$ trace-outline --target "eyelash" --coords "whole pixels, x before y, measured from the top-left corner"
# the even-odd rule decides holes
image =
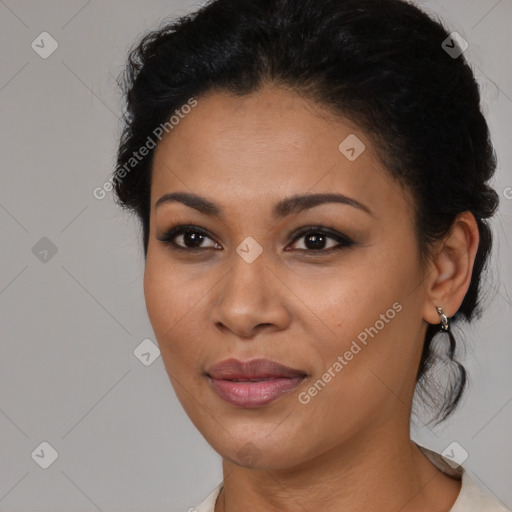
[[[292,239],[292,243],[309,234],[320,234],[337,241],[339,245],[326,249],[298,249],[299,251],[316,254],[323,253],[329,254],[335,250],[351,247],[354,243],[350,238],[332,229],[321,226],[309,226],[309,227],[294,231],[290,236]],[[178,236],[187,233],[196,233],[207,237],[213,240],[206,230],[198,226],[190,225],[178,225],[167,230],[158,240],[169,246],[173,250],[179,250],[187,252],[197,252],[207,250],[218,250],[211,247],[205,248],[197,247],[193,248],[185,247],[176,244],[173,239]]]

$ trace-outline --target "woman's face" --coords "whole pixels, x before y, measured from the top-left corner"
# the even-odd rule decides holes
[[[198,104],[160,141],[154,153],[149,241],[144,280],[147,309],[170,380],[188,416],[214,449],[228,460],[247,467],[284,468],[304,463],[347,442],[408,427],[410,401],[427,324],[421,316],[428,299],[413,227],[413,206],[407,193],[385,171],[368,136],[355,125],[328,117],[327,111],[290,92],[270,87],[242,98],[219,92],[198,98]],[[252,372],[261,382],[232,383],[233,373],[218,375],[215,381],[209,374],[213,365],[233,358],[243,362],[264,358],[299,371],[295,377],[256,367]],[[193,194],[216,206],[198,210],[178,199],[157,202],[164,194]],[[312,198],[319,194],[343,195],[351,200],[300,201],[281,203],[295,196]],[[176,225],[192,225],[166,242],[160,239]]]

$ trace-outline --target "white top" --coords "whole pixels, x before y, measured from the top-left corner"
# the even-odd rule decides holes
[[[461,488],[457,498],[449,512],[512,512],[503,506],[496,498],[479,486],[466,470],[461,465],[454,469],[441,455],[417,444],[420,449],[439,470],[451,476],[462,480]],[[216,487],[195,509],[190,509],[194,512],[214,512],[215,504],[223,485],[221,481]]]

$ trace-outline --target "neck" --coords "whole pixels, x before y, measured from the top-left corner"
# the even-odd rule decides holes
[[[398,432],[395,424],[380,425],[378,430],[362,434],[319,456],[293,468],[261,470],[241,467],[227,460],[223,460],[224,487],[216,503],[215,512],[228,512],[247,509],[249,504],[252,511],[270,511],[293,512],[300,510],[330,512],[345,510],[360,512],[371,510],[400,512],[449,511],[460,490],[460,482],[445,475],[434,466],[410,439],[408,427]]]

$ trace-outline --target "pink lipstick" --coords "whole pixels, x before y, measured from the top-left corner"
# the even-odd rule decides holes
[[[285,366],[268,359],[255,359],[245,362],[234,359],[227,359],[210,367],[206,372],[211,382],[213,391],[222,399],[234,406],[246,408],[260,407],[269,403],[298,387],[307,376],[306,372]]]

